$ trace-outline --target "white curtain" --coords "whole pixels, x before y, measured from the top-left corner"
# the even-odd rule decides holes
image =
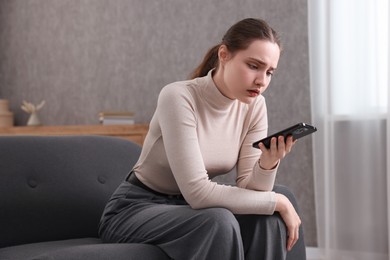
[[[388,18],[389,10],[388,0],[308,0],[309,12],[309,33],[311,92],[313,124],[317,126],[318,132],[313,135],[313,144],[318,246],[324,259],[359,259],[364,260],[389,259],[390,151],[390,134],[388,106],[389,100],[389,55],[388,48],[389,22]]]

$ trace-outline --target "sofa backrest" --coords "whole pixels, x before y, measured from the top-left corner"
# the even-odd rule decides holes
[[[68,239],[82,237],[97,237],[98,224],[104,207],[110,196],[132,168],[139,156],[141,148],[137,145],[127,140],[112,137],[86,136],[39,137],[35,136],[12,136],[10,137],[0,137],[0,247],[44,241]]]

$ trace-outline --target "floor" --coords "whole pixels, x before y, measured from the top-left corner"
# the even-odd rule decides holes
[[[334,250],[328,250],[328,251],[325,257],[325,252],[318,248],[312,247],[306,247],[307,259],[308,260],[388,260],[390,259],[388,254],[386,253],[370,252],[360,251],[356,250],[356,251]]]
[[[306,248],[307,260],[325,260],[325,259],[322,255],[319,249],[317,248],[312,247],[308,247]]]

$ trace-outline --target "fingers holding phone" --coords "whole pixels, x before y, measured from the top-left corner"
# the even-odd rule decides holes
[[[292,136],[288,136],[286,139],[285,144],[285,150],[286,154],[290,153],[292,149],[292,148],[295,144],[297,142],[297,138],[295,141],[294,138]],[[282,143],[284,143],[283,141]]]
[[[269,149],[261,142],[258,144],[260,149],[262,153],[260,157],[259,162],[260,167],[267,170],[272,169],[278,164],[279,160],[283,159],[289,152],[291,152],[293,146],[296,142],[296,141],[295,139],[294,141],[292,136],[288,136],[285,141],[284,136],[280,136],[276,137],[272,137],[270,141],[270,144]]]
[[[260,140],[253,143],[252,146],[255,148],[261,149],[262,153],[259,160],[259,165],[264,169],[270,169],[274,168],[278,164],[279,160],[284,158],[287,154],[291,152],[293,146],[298,139],[311,134],[317,131],[317,128],[311,125],[304,123],[298,123],[281,131]]]

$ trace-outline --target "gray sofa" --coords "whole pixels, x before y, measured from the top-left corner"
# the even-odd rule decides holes
[[[86,136],[51,137],[16,136],[6,137],[2,136],[0,142],[0,259],[42,259],[69,260],[78,259],[86,260],[113,259],[118,260],[127,259],[169,259],[159,248],[151,245],[135,244],[103,244],[97,233],[99,220],[104,207],[111,194],[131,169],[138,158],[141,148],[129,141],[122,139],[110,137]]]

